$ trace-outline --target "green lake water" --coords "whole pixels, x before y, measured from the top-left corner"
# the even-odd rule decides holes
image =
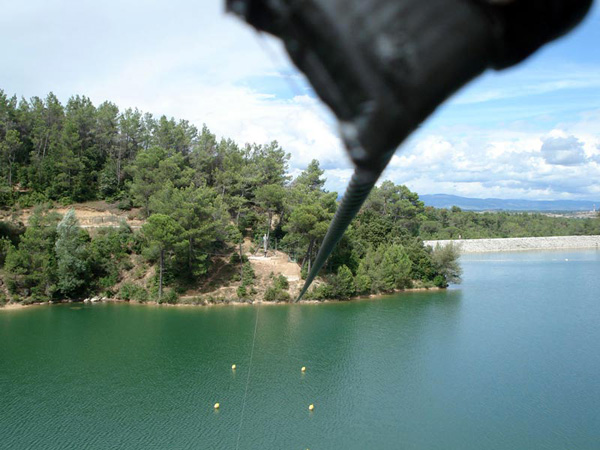
[[[485,254],[463,256],[464,283],[447,291],[409,293],[376,300],[311,305],[174,308],[124,304],[56,305],[0,312],[0,449],[236,449],[352,449],[600,449],[600,253],[595,251]],[[248,373],[256,316],[258,320],[252,370]],[[220,402],[220,411],[214,412],[213,403]],[[245,407],[242,399],[249,380]]]

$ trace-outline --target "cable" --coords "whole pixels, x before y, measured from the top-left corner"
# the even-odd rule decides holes
[[[254,333],[251,350],[250,357],[247,379],[245,389],[243,400],[237,439],[236,446],[236,450],[240,449],[239,448],[241,433],[243,422],[246,401],[250,379],[251,372],[252,368],[253,355],[254,351],[257,332],[257,328],[260,309],[260,302],[257,307],[256,319],[255,322]]]
[[[362,205],[367,198],[380,175],[382,170],[374,170],[369,171],[357,167],[348,186],[340,205],[329,227],[310,272],[307,277],[304,285],[298,297],[295,301],[298,302],[306,292],[332,252],[353,219],[359,211]]]

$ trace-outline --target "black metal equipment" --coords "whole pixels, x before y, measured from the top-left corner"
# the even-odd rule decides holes
[[[355,172],[321,246],[298,300],[302,297],[348,227],[401,142],[447,98],[465,84],[490,67],[499,70],[515,65],[549,42],[566,33],[583,19],[591,6],[591,0],[227,0],[227,10],[240,16],[258,30],[267,32],[282,39],[294,63],[305,74],[319,96],[335,113],[340,123],[340,131],[348,152],[356,167]]]

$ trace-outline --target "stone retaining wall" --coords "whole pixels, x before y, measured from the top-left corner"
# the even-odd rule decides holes
[[[566,236],[544,237],[511,238],[489,239],[464,239],[452,240],[424,241],[425,245],[434,247],[439,243],[442,247],[452,242],[461,247],[461,253],[475,253],[538,250],[569,249],[580,249],[593,248],[600,249],[600,236],[595,236]]]

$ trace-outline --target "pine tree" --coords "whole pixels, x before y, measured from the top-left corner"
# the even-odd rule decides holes
[[[60,216],[56,213],[48,213],[47,208],[38,205],[34,210],[25,233],[21,237],[18,247],[10,247],[5,262],[5,269],[8,274],[9,288],[12,294],[39,301],[45,301],[50,299],[56,291],[56,267],[55,244],[57,236],[57,223]]]
[[[163,214],[152,214],[141,229],[146,239],[149,247],[157,251],[159,259],[159,302],[162,298],[164,266],[166,259],[177,244],[182,241],[184,234],[183,228],[172,218]]]
[[[13,129],[6,132],[4,139],[4,141],[0,141],[0,155],[2,162],[3,172],[5,172],[8,186],[12,188],[14,181],[13,177],[14,173],[15,163],[19,150],[22,145],[18,131]]]
[[[57,265],[58,288],[64,296],[71,297],[83,293],[87,284],[89,267],[88,262],[88,251],[87,246],[89,239],[88,233],[81,229],[73,209],[70,209],[59,223],[57,227],[57,237],[55,245],[55,249]]]
[[[356,290],[354,277],[350,269],[345,265],[343,265],[338,268],[337,274],[334,281],[334,294],[337,298],[342,299],[347,299],[351,297],[355,294]]]
[[[381,272],[384,290],[389,291],[397,289],[403,289],[409,287],[411,283],[411,274],[412,266],[411,261],[406,251],[402,245],[398,244],[391,244],[385,251],[382,259]]]

